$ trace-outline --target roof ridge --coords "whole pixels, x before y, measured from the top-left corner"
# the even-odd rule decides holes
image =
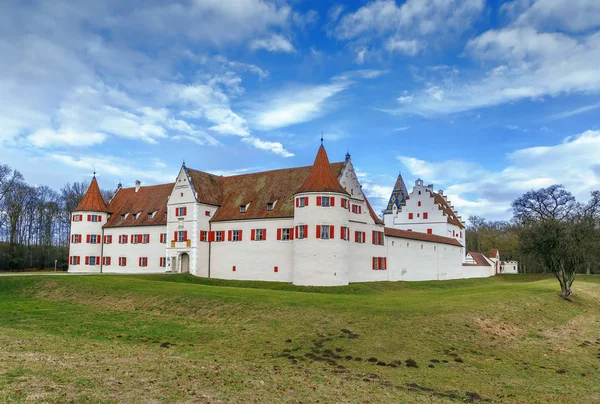
[[[212,176],[220,178],[232,178],[251,175],[266,173],[270,173],[275,172],[288,170],[303,169],[308,168],[313,166],[311,165],[306,165],[304,166],[290,167],[267,170],[236,174],[227,176],[215,174],[205,171],[195,169],[187,167],[187,169],[193,171]],[[341,161],[339,162],[328,163],[331,165],[340,164],[345,164]]]

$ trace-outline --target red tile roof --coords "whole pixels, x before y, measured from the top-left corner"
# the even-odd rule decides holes
[[[495,260],[498,256],[498,249],[491,249],[489,256],[489,258],[494,258]]]
[[[210,221],[215,221],[294,217],[294,195],[297,189],[305,182],[311,171],[311,166],[302,167],[283,169],[224,177],[219,177],[221,184],[219,191],[221,196],[220,207]],[[344,166],[343,162],[329,164],[330,170],[337,178],[340,174]],[[267,211],[267,203],[276,202],[272,211]],[[240,213],[240,206],[249,204],[246,213]],[[207,202],[199,197],[199,202]]]
[[[471,251],[467,253],[470,254],[473,259],[477,264],[477,266],[490,266],[489,262],[487,260],[483,254],[478,252]]]
[[[192,185],[197,194],[197,198],[199,202],[211,205],[220,205],[222,200],[223,190],[223,176],[219,176],[196,170],[186,168],[186,171],[190,179]]]
[[[444,197],[435,192],[431,192],[435,202],[440,208],[447,217],[447,222],[451,224],[455,225],[462,229],[466,226],[458,219],[458,217],[452,209],[448,204]]]
[[[165,225],[167,222],[167,203],[173,189],[175,183],[140,187],[136,194],[135,188],[128,188],[120,189],[109,204],[109,208],[112,213],[104,227],[148,226],[155,225]],[[139,212],[139,216],[136,220],[134,216]],[[121,215],[127,215],[125,219],[121,219]],[[152,219],[147,215],[153,213]]]
[[[343,188],[338,180],[338,176],[333,173],[324,147],[322,144],[319,149],[309,175],[301,186],[296,191],[296,193],[313,192],[334,192],[348,195],[348,192]]]
[[[109,211],[100,191],[96,178],[94,176],[85,195],[79,204],[74,211],[82,211],[105,212],[109,212]]]
[[[457,240],[453,238],[446,237],[430,234],[404,230],[396,229],[385,227],[384,232],[386,236],[394,237],[417,240],[421,241],[432,242],[451,245],[455,246],[462,247],[462,244]]]
[[[369,211],[371,217],[374,221],[375,223],[380,225],[384,225],[384,223],[376,214],[370,204],[368,200],[365,195],[365,202]]]

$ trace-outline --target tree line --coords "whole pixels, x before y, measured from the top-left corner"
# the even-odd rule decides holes
[[[54,269],[55,259],[58,269],[66,269],[68,265],[68,251],[70,235],[71,213],[77,206],[85,194],[89,184],[85,182],[66,183],[58,192],[48,186],[31,185],[27,184],[22,174],[9,166],[0,163],[0,270],[50,269]],[[108,191],[102,191],[104,197],[110,199],[112,193]]]

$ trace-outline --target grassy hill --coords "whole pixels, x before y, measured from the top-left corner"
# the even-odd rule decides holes
[[[600,402],[600,276],[579,276],[576,282],[574,303],[561,300],[557,282],[550,277],[517,275],[487,279],[438,282],[357,284],[338,288],[302,288],[286,284],[210,280],[178,275],[102,276],[70,276],[0,277],[0,401],[101,402],[195,401],[204,402],[415,402],[450,401],[537,402]]]

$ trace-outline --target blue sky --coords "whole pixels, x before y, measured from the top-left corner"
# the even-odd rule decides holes
[[[29,182],[60,188],[64,183],[90,179],[94,167],[102,188],[114,188],[120,179],[126,187],[137,180],[150,184],[172,181],[184,159],[189,167],[222,175],[312,164],[323,131],[330,160],[341,161],[349,149],[366,193],[379,212],[385,204],[400,170],[410,190],[416,177],[445,191],[463,218],[474,213],[493,220],[510,218],[510,201],[529,189],[561,183],[583,200],[600,185],[600,3],[596,0],[519,0],[503,2],[476,0],[336,1],[192,0],[168,3],[161,1],[7,1],[0,16],[0,161],[21,171]]]

